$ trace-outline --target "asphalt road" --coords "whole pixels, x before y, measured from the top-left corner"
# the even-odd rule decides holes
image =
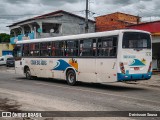
[[[85,83],[79,82],[77,86],[67,86],[66,81],[60,80],[53,80],[45,79],[31,80],[27,80],[22,76],[13,74],[15,72],[8,72],[0,71],[0,100],[6,99],[11,101],[11,104],[15,104],[14,109],[26,111],[28,110],[35,111],[160,111],[160,88],[156,88],[152,87],[142,86],[135,84],[116,83],[108,84],[101,84]]]

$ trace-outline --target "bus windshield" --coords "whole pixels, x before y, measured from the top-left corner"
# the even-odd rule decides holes
[[[16,57],[21,57],[22,55],[22,46],[20,45],[16,45],[14,49],[13,50],[13,56]]]
[[[134,49],[139,48],[143,48],[150,49],[151,47],[151,43],[150,34],[137,32],[124,32],[122,46],[124,48]]]

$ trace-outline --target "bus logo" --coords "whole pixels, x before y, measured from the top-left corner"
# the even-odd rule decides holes
[[[68,63],[65,61],[61,59],[57,61],[57,65],[52,69],[55,70],[64,71],[69,67],[73,67],[77,72],[78,70],[78,65],[77,60],[73,59],[70,59]]]
[[[145,66],[145,59],[144,59],[141,61],[137,59],[132,60],[134,61],[128,66]]]

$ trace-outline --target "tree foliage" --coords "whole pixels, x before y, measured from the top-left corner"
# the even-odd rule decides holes
[[[5,43],[6,43],[10,42],[10,35],[5,33],[0,33],[0,43],[4,42]]]

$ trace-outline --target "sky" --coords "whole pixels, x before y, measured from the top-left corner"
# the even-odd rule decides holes
[[[81,16],[85,16],[85,11],[84,13],[86,0],[0,0],[0,33],[9,33],[10,31],[8,27],[5,27],[19,21],[34,17],[40,15],[58,10],[64,10]],[[121,12],[138,16],[142,17],[142,21],[151,21],[160,20],[160,4],[159,0],[89,0],[89,9],[91,12],[89,15],[90,18],[93,19],[98,16],[112,13],[117,12]]]

